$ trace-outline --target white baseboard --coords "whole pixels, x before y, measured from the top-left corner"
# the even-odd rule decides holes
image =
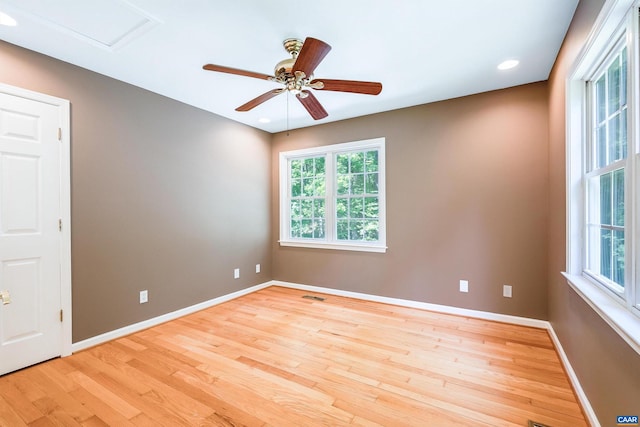
[[[272,285],[271,281],[266,283],[260,284],[197,304],[137,323],[121,328],[81,341],[72,344],[72,352],[76,352],[143,330],[193,313],[231,300],[268,287]]]
[[[554,344],[575,392],[581,404],[588,421],[592,427],[599,427],[601,426],[597,417],[585,393],[580,384],[576,374],[571,365],[559,339],[556,334],[551,324],[549,324],[548,331],[553,343]]]
[[[361,293],[280,281],[269,281],[229,294],[131,325],[112,331],[72,344],[72,351],[77,352],[166,322],[272,286],[278,286],[306,291],[346,297],[407,307],[488,320],[546,329],[549,333],[586,416],[592,427],[601,427],[587,397],[582,388],[574,371],[552,326],[548,321],[482,311],[387,297]]]
[[[548,329],[550,326],[549,322],[541,320],[509,315],[499,314],[489,312],[460,308],[455,307],[387,297],[314,286],[278,281],[272,281],[269,285],[280,286],[295,289],[347,297],[369,301],[389,304],[444,313],[476,318],[544,329]]]

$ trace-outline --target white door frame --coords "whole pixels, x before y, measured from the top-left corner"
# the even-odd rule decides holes
[[[62,222],[60,255],[61,269],[60,267],[61,307],[63,311],[61,356],[69,356],[72,352],[72,303],[71,280],[71,223],[70,200],[70,102],[67,100],[0,83],[0,92],[14,96],[52,105],[58,107],[58,125],[60,129],[60,141],[61,145],[60,158],[60,218]]]

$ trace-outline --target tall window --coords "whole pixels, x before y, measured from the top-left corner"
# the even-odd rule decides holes
[[[385,205],[385,173],[384,138],[375,139],[280,153],[280,245],[383,252],[386,248]]]
[[[638,240],[640,229],[640,157],[639,150],[640,118],[640,70],[638,66],[640,57],[640,0],[617,0],[605,3],[591,35],[570,70],[567,85],[567,269],[565,275],[573,289],[629,343],[640,352],[640,247]]]
[[[627,281],[626,268],[627,263],[626,220],[625,190],[628,186],[626,182],[628,151],[627,137],[628,97],[628,71],[627,48],[621,41],[615,48],[592,79],[587,82],[589,103],[588,112],[590,131],[586,140],[586,169],[584,177],[586,193],[586,230],[587,244],[585,249],[586,272],[594,278],[617,293],[622,294]]]

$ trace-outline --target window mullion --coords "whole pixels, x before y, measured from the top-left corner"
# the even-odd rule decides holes
[[[327,240],[333,243],[336,239],[335,231],[336,227],[335,198],[335,181],[336,183],[335,153],[326,153],[325,164],[326,165],[325,172],[326,185],[325,192],[325,210],[326,232]]]

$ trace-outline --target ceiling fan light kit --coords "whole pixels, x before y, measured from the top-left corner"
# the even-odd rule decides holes
[[[288,92],[294,95],[313,118],[317,120],[327,117],[328,113],[309,89],[377,95],[382,91],[382,84],[378,82],[326,79],[314,79],[313,72],[331,49],[330,45],[320,40],[308,36],[303,43],[300,39],[292,38],[284,40],[283,46],[292,57],[279,62],[275,67],[273,76],[219,65],[207,64],[202,67],[206,70],[219,72],[272,81],[281,84],[285,87],[269,91],[236,108],[236,111],[248,111],[284,92]]]

